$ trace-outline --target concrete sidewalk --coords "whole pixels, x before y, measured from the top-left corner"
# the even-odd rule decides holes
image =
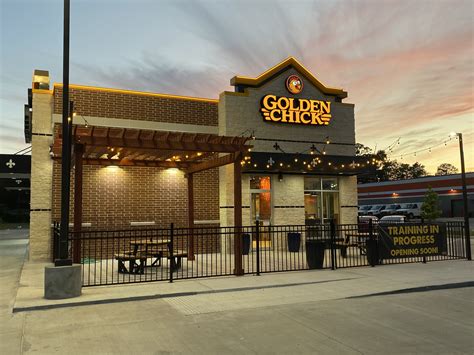
[[[302,290],[299,301],[318,301],[340,299],[413,288],[474,282],[474,263],[463,260],[441,261],[437,262],[378,266],[373,268],[365,267],[332,270],[318,270],[263,274],[259,276],[249,275],[238,277],[232,276],[215,278],[178,280],[173,283],[163,281],[157,282],[83,288],[83,293],[81,297],[63,300],[44,300],[44,267],[49,264],[35,263],[24,263],[18,290],[12,312],[29,311],[64,307],[166,298],[186,297],[203,294],[216,294],[234,292],[241,294],[246,291],[273,288],[280,288],[282,294],[295,292],[295,290]],[[275,298],[272,305],[286,304],[287,300],[283,298]],[[306,292],[308,287],[318,292]],[[229,305],[234,298],[229,295]]]

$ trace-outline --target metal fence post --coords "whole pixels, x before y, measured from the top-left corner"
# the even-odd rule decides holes
[[[367,260],[370,266],[374,268],[375,264],[371,254],[369,254],[369,250],[372,250],[369,248],[369,244],[373,249],[374,245],[373,224],[373,223],[372,219],[369,219],[369,238],[367,242],[366,243],[366,254]]]
[[[259,238],[260,240],[259,231],[259,222],[257,219],[256,224],[256,231],[255,235],[256,239],[256,262],[257,266],[256,275],[259,276],[260,276],[260,255]]]
[[[170,234],[169,253],[169,263],[170,281],[168,282],[173,283],[173,277],[174,259],[173,255],[174,243],[174,223],[171,223],[170,230]]]
[[[335,243],[336,233],[334,220],[331,219],[330,224],[330,243],[331,263],[331,270],[335,270],[336,266],[335,253]]]

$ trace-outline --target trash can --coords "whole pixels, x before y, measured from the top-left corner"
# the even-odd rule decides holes
[[[377,240],[373,239],[368,239],[366,242],[366,250],[367,258],[369,265],[374,266],[379,264],[378,251],[378,247]]]
[[[248,255],[250,251],[250,234],[246,233],[244,234],[242,234],[242,255]]]
[[[289,252],[298,252],[300,248],[301,237],[301,233],[295,232],[289,232],[287,236],[288,248]]]
[[[326,247],[326,243],[324,241],[316,240],[306,240],[306,257],[309,269],[323,269],[325,251]]]

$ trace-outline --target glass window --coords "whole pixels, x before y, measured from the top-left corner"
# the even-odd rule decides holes
[[[322,182],[322,189],[325,190],[338,190],[338,184],[337,179],[333,178],[335,179],[323,179]]]
[[[324,193],[323,196],[323,223],[328,223],[330,220],[334,219],[337,224],[339,221],[339,197],[337,192],[330,192],[328,193]]]
[[[250,189],[269,190],[270,190],[271,186],[271,181],[269,176],[251,176],[250,181]]]
[[[261,221],[267,224],[270,224],[272,216],[271,186],[271,180],[270,176],[250,176],[250,186],[251,208],[251,215],[252,223],[255,223],[255,221]]]
[[[321,190],[321,179],[318,177],[305,177],[304,182],[304,190]]]
[[[305,208],[305,218],[307,221],[309,220],[317,224],[321,223],[321,192],[305,192],[304,198]]]
[[[334,219],[339,224],[339,205],[338,182],[337,178],[305,177],[304,184],[305,191],[304,192],[305,214],[306,224],[310,225],[324,223],[328,223],[329,221]]]

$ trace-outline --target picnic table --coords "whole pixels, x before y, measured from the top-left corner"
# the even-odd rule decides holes
[[[345,258],[347,255],[347,247],[357,247],[360,251],[361,255],[366,255],[366,243],[370,236],[370,232],[349,232],[351,233],[346,233],[342,243],[343,248],[341,248],[341,256]]]
[[[173,249],[173,253],[171,250],[171,240],[153,240],[141,239],[130,241],[131,250],[125,251],[123,253],[115,254],[115,258],[119,264],[119,273],[139,273],[143,274],[146,266],[147,266],[147,258],[155,259],[150,266],[161,266],[161,258],[167,258],[170,262],[170,268],[174,271],[180,268],[182,264],[182,258],[187,257],[187,252],[182,250]],[[129,268],[127,269],[125,262],[129,261]]]

